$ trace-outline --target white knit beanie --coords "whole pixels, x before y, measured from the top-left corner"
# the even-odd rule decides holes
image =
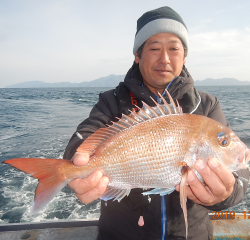
[[[137,24],[137,31],[135,37],[133,51],[134,56],[138,49],[147,39],[156,34],[165,32],[169,33],[173,33],[179,37],[186,48],[188,53],[188,45],[189,45],[187,28],[179,14],[169,7],[162,7],[145,13],[138,19]]]

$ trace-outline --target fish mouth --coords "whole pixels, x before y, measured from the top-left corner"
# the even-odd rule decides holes
[[[245,163],[248,163],[250,159],[250,149],[247,148],[245,152]]]
[[[250,149],[246,147],[244,152],[241,151],[237,158],[237,160],[236,160],[238,164],[236,165],[239,167],[243,169],[247,169],[249,166],[248,167],[248,163],[250,160]]]

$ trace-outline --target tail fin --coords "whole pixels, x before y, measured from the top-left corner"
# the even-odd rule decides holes
[[[50,159],[28,158],[15,158],[17,159],[12,159],[4,161],[3,163],[9,164],[14,167],[22,171],[39,180],[39,182],[36,189],[33,206],[32,205],[31,214],[36,213],[45,207],[50,200],[72,179],[65,178],[65,172],[61,171],[64,164],[65,165],[73,165],[69,160],[55,159]]]

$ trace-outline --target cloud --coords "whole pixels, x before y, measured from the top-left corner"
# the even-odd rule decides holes
[[[236,78],[240,80],[250,80],[249,68],[250,58],[250,50],[249,46],[250,40],[250,31],[246,28],[244,29],[235,29],[220,31],[205,32],[197,34],[190,35],[190,48],[189,55],[187,59],[187,63],[190,69],[192,69],[191,73],[195,76],[196,80],[201,80],[210,77],[218,78],[221,77],[232,77]]]

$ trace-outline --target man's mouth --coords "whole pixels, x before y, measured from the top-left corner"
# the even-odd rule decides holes
[[[170,70],[160,69],[155,70],[160,73],[166,73],[170,72]]]

